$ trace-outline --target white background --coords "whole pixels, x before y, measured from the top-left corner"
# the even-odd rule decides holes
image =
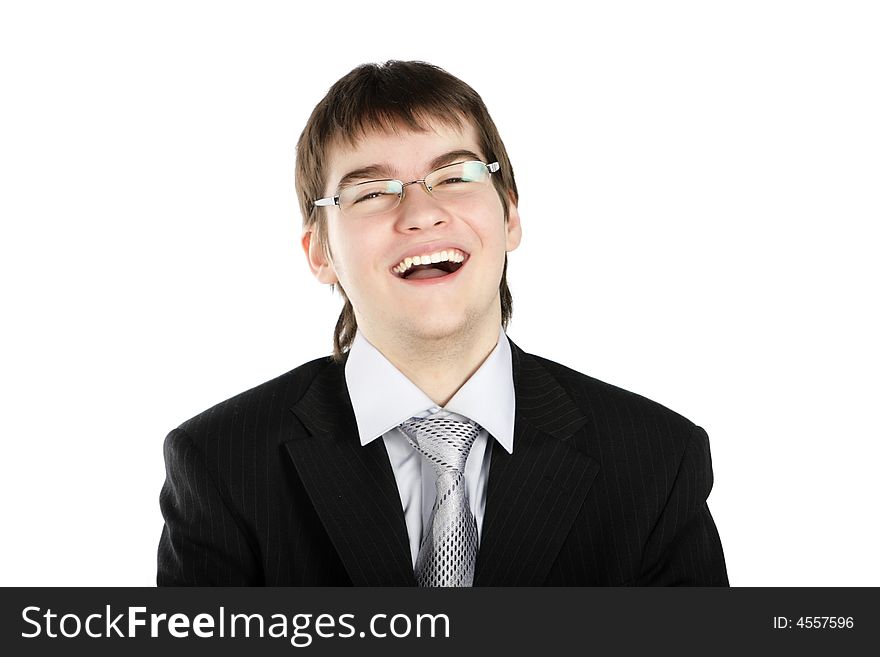
[[[880,585],[878,530],[878,220],[880,216],[880,24],[875,2],[533,2],[521,10],[503,2],[177,2],[7,2],[0,8],[0,188],[2,303],[0,450],[3,534],[0,583],[7,585],[152,585],[161,523],[157,497],[164,478],[161,442],[172,427],[221,400],[328,352],[340,300],[311,278],[298,245],[300,222],[293,183],[294,144],[311,110],[333,82],[361,62],[421,58],[446,68],[481,92],[507,144],[520,186],[524,240],[509,262],[516,310],[509,334],[521,347],[651,398],[703,425],[710,434],[716,481],[710,500],[734,586]]]

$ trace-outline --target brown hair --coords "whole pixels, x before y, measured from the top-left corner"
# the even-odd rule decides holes
[[[336,82],[314,109],[297,143],[295,183],[305,229],[310,229],[327,256],[331,257],[327,235],[327,216],[323,208],[314,207],[313,200],[324,196],[327,161],[331,147],[338,142],[354,146],[358,139],[374,129],[394,131],[396,125],[415,131],[425,131],[431,119],[460,129],[468,121],[475,127],[480,147],[488,162],[498,161],[501,169],[491,177],[508,219],[508,201],[519,202],[513,171],[505,147],[482,99],[470,86],[438,67],[424,62],[391,60],[383,64],[366,64],[359,66]],[[337,285],[345,303],[335,328],[333,359],[339,361],[351,345],[357,330],[354,310],[342,287]],[[502,325],[506,328],[512,314],[512,299],[506,280],[507,260],[506,256],[500,286]]]

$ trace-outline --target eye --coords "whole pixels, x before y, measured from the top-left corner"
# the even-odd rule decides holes
[[[474,181],[468,178],[458,177],[449,177],[442,180],[437,185],[446,185],[457,184],[470,183]]]
[[[382,192],[374,191],[376,192],[369,192],[355,198],[353,202],[355,204],[371,201],[380,198],[386,194]]]

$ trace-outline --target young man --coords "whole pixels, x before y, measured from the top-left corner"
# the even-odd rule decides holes
[[[169,433],[165,447],[167,478],[160,500],[166,524],[159,544],[159,585],[728,585],[720,540],[705,501],[713,484],[708,439],[704,430],[660,405],[520,350],[504,333],[512,310],[506,278],[507,254],[519,245],[521,232],[513,170],[500,137],[480,97],[463,82],[436,67],[413,61],[360,66],[335,84],[311,115],[297,147],[297,189],[304,219],[303,248],[317,280],[338,287],[345,305],[336,328],[333,357],[315,360],[204,412]]]

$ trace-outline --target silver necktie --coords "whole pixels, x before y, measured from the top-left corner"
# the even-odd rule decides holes
[[[425,535],[416,560],[415,574],[419,587],[465,587],[473,585],[477,546],[477,526],[466,496],[464,470],[469,451],[481,427],[471,422],[462,422],[446,418],[411,418],[400,425],[400,430],[409,441],[433,466],[437,476],[436,495],[429,528]]]

